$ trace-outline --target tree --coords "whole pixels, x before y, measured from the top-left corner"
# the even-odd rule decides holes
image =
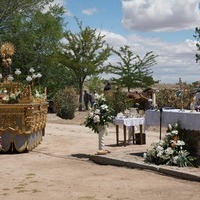
[[[63,36],[63,21],[62,17],[63,13],[63,8],[56,5],[48,8],[50,9],[44,13],[43,6],[39,10],[35,9],[42,4],[46,5],[47,2],[51,2],[51,0],[29,0],[23,1],[18,1],[25,10],[26,14],[29,10],[29,15],[25,15],[24,13],[16,13],[12,16],[6,19],[7,25],[6,31],[0,34],[0,38],[2,43],[8,41],[14,44],[16,51],[13,57],[13,63],[12,70],[13,74],[16,68],[20,68],[22,72],[21,81],[25,80],[25,76],[29,74],[29,68],[35,68],[36,72],[40,72],[43,76],[39,84],[44,84],[48,89],[48,94],[50,91],[50,97],[57,90],[65,87],[69,83],[70,78],[71,72],[63,66],[59,64],[58,52],[59,48],[60,41]],[[38,4],[35,5],[31,4],[34,2]],[[64,72],[68,75],[63,76]],[[30,10],[29,7],[35,7]]]
[[[61,57],[62,55],[61,63],[70,69],[74,71],[78,85],[79,91],[79,111],[83,110],[82,109],[82,103],[83,85],[87,77],[92,75],[96,75],[106,70],[106,66],[104,66],[104,63],[108,58],[110,54],[110,47],[105,44],[104,35],[98,33],[96,29],[92,29],[88,26],[83,28],[82,24],[77,19],[77,24],[79,28],[79,32],[74,34],[71,30],[66,31],[65,35],[66,43],[62,45],[62,50]]]
[[[103,91],[104,84],[102,79],[97,75],[92,75],[86,82],[85,80],[85,84],[87,88],[88,88],[90,92],[92,92],[96,91],[98,93],[102,93]]]
[[[152,51],[145,54],[144,58],[140,58],[140,56],[136,55],[134,55],[129,46],[125,45],[124,47],[121,47],[119,51],[113,50],[114,53],[118,56],[119,56],[120,60],[116,65],[111,65],[110,63],[110,72],[118,76],[112,80],[117,83],[116,84],[121,86],[123,87],[127,87],[128,91],[129,92],[131,88],[135,88],[139,87],[144,88],[152,85],[156,83],[153,78],[152,75],[153,72],[151,71],[150,67],[156,64],[155,58],[158,56],[153,55]]]
[[[55,0],[1,0],[0,3],[0,35],[10,29],[10,21],[11,21],[16,18],[15,17],[17,14],[17,16],[19,15],[25,17],[31,16],[32,13],[39,10],[41,11],[42,10],[48,5]]]
[[[64,66],[60,66],[56,63],[52,63],[51,66],[48,67],[48,70],[46,67],[46,72],[43,71],[45,70],[41,70],[45,73],[42,73],[44,77],[42,78],[43,82],[43,85],[47,87],[48,91],[47,89],[48,98],[51,99],[54,97],[57,92],[58,91],[63,89],[67,87],[71,87],[78,88],[77,84],[75,80],[75,76],[73,71],[69,69]]]
[[[194,38],[195,37],[197,41],[196,45],[197,49],[197,51],[200,51],[200,42],[199,44],[200,40],[200,27],[196,27],[195,32]],[[196,55],[196,62],[199,62],[200,58],[200,54],[198,53],[196,53],[195,57]]]

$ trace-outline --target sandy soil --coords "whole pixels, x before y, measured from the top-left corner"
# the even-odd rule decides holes
[[[50,113],[48,117],[45,136],[41,144],[32,151],[28,153],[18,154],[7,154],[1,155],[1,166],[0,175],[1,179],[0,186],[0,199],[9,200],[20,200],[24,199],[29,200],[95,200],[161,200],[175,199],[178,200],[199,200],[200,192],[200,183],[173,178],[158,174],[154,172],[143,170],[132,169],[120,167],[98,165],[88,160],[87,155],[96,153],[98,140],[97,135],[87,128],[80,124],[83,122],[85,113],[77,113],[74,120],[61,120]],[[115,148],[127,148],[125,147],[115,147],[115,129],[112,125],[108,130],[109,134],[106,137],[106,143],[109,144],[108,150],[112,151]],[[130,145],[129,148],[134,148],[134,145]],[[155,138],[157,137],[157,133],[155,133]]]

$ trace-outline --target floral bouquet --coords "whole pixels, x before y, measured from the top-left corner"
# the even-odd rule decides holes
[[[8,93],[10,94],[4,94],[3,99],[2,97],[2,102],[5,103],[9,103],[10,104],[14,103],[18,103],[18,98],[19,100],[21,91],[19,89],[19,91]]]
[[[194,166],[194,164],[196,160],[196,158],[192,156],[190,156],[190,154],[186,149],[186,145],[184,141],[180,139],[180,136],[178,130],[178,124],[173,125],[173,126],[169,124],[167,132],[163,140],[161,140],[157,143],[153,143],[144,155],[145,162],[153,163],[157,165],[162,164],[179,166],[180,167]]]
[[[112,115],[113,111],[106,103],[106,100],[103,94],[101,95],[97,95],[96,103],[93,106],[90,110],[87,116],[86,115],[85,126],[91,128],[95,133],[99,133],[100,129],[103,127],[108,126],[109,123],[113,122],[114,116]]]

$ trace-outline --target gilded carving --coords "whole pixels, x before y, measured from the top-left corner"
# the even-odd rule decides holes
[[[19,101],[21,103],[28,103],[33,101],[32,90],[31,92],[31,87],[32,86],[28,85],[22,90]]]
[[[16,127],[18,125],[17,122],[16,117],[17,119],[17,115],[0,115],[1,121],[1,125],[4,127]]]
[[[46,87],[42,93],[41,90],[35,91],[34,84],[34,80],[38,79],[42,77],[41,73],[34,73],[35,70],[32,68],[28,71],[33,75],[28,75],[26,79],[27,83],[24,87],[22,83],[14,82],[15,79],[11,69],[11,65],[12,61],[11,58],[15,51],[14,46],[10,43],[6,43],[1,45],[0,52],[2,59],[2,76],[3,80],[0,84],[0,135],[7,134],[8,139],[10,136],[13,138],[10,142],[4,150],[7,151],[10,147],[10,145],[12,150],[14,144],[16,149],[20,152],[22,151],[20,146],[22,141],[24,142],[23,149],[27,148],[29,150],[33,149],[40,142],[43,135],[46,122],[46,116],[48,107],[48,103],[46,101]],[[15,75],[20,75],[21,73],[20,69],[16,69]],[[19,142],[20,138],[22,140]]]
[[[9,128],[15,131],[16,134],[30,134],[34,132],[38,131],[44,128],[46,124],[46,117],[47,109],[40,109],[39,111],[38,106],[43,107],[44,106],[36,105],[28,105],[28,107],[27,108],[27,104],[15,104],[11,105],[4,107],[3,108],[0,104],[0,132],[3,132]],[[45,101],[43,104],[47,104]]]

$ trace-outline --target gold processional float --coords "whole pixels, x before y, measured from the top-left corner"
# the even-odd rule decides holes
[[[26,79],[27,83],[25,85],[19,82],[14,82],[14,78],[11,72],[11,64],[12,62],[11,58],[15,51],[14,46],[10,43],[6,43],[1,46],[2,66],[2,72],[0,75],[1,80],[0,87],[0,135],[1,145],[3,148],[3,152],[9,152],[15,151],[20,152],[29,151],[35,148],[41,142],[43,137],[45,133],[46,119],[47,114],[48,104],[46,100],[46,90],[40,94],[38,90],[34,90],[33,85],[33,81],[42,77],[41,73],[35,73],[35,71],[32,67],[30,70],[31,75],[28,75]],[[15,74],[18,77],[21,73],[20,69],[16,69]]]

